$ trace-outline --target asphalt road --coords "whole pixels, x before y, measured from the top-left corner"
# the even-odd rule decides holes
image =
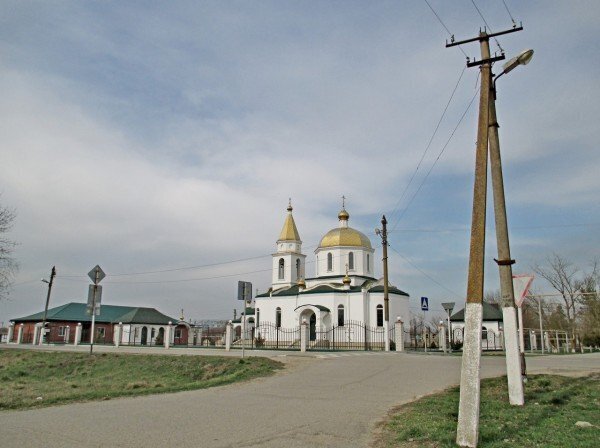
[[[0,412],[0,439],[5,446],[54,447],[145,447],[172,446],[225,447],[367,447],[372,439],[376,423],[384,418],[391,407],[459,383],[460,357],[454,356],[397,353],[360,353],[326,354],[310,357],[273,354],[288,365],[286,369],[272,377],[204,390],[58,406],[36,410]],[[600,371],[600,353],[582,355],[531,357],[527,360],[528,372],[574,374],[580,372]],[[482,360],[482,376],[494,376],[505,373],[504,357],[484,356]]]

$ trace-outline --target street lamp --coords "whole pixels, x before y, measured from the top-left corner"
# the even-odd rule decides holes
[[[530,62],[532,58],[534,53],[534,49],[529,49],[523,51],[518,55],[512,58],[506,62],[503,66],[503,71],[498,75],[494,78],[492,90],[494,97],[494,101],[496,98],[496,90],[495,86],[498,79],[503,75],[508,73],[520,65],[526,65]]]

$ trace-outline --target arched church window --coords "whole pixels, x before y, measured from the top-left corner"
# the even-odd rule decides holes
[[[285,277],[285,262],[283,258],[282,257],[279,261],[278,276],[279,279],[284,279]]]
[[[482,340],[487,340],[488,332],[486,327],[484,326],[482,326]]]
[[[257,308],[255,313],[256,315],[256,326],[257,328],[260,324],[260,309]]]
[[[381,305],[377,305],[376,310],[376,311],[377,326],[382,328],[384,319],[383,318],[383,306]]]
[[[296,262],[296,277],[299,279],[301,276],[301,266],[300,259],[297,259]]]
[[[366,267],[366,271],[369,272],[370,272],[370,254],[367,254],[367,257],[366,262],[367,260]]]
[[[281,316],[282,318],[281,308],[278,307],[276,310],[276,314],[275,319],[276,327],[279,328],[281,327]]]
[[[348,257],[348,265],[349,270],[354,270],[354,256],[353,252],[349,252]]]
[[[328,253],[327,256],[327,269],[328,271],[332,271],[333,269],[333,257],[331,253]]]
[[[337,316],[338,320],[338,326],[344,326],[345,317],[344,314],[344,307],[343,305],[339,305],[338,308],[338,312]]]

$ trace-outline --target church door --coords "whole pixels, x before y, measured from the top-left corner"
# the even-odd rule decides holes
[[[312,341],[316,340],[316,315],[312,312],[309,322],[310,322],[309,327],[309,340]]]

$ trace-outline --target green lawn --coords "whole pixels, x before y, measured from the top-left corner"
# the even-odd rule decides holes
[[[32,408],[70,402],[105,399],[116,397],[170,392],[211,387],[271,374],[283,366],[279,362],[264,358],[253,357],[244,359],[229,357],[207,356],[184,356],[117,354],[98,354],[91,356],[87,354],[28,350],[0,349],[0,410]]]
[[[572,448],[600,448],[600,375],[596,374],[588,377],[576,378],[546,375],[531,376],[526,385],[526,404],[522,407],[510,406],[508,402],[506,377],[483,380],[481,386],[480,429],[479,448],[509,447]],[[455,387],[444,392],[426,397],[396,409],[383,425],[381,437],[376,444],[377,448],[390,447],[455,447],[456,427],[458,412],[459,388]],[[583,428],[574,426],[579,420],[591,423],[595,427]]]

